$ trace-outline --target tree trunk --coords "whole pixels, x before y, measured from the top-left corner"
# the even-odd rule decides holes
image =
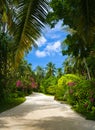
[[[87,71],[88,79],[91,80],[91,77],[89,69],[85,58],[83,58],[84,63]]]

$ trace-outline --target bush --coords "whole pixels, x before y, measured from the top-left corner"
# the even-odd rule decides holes
[[[85,115],[87,115],[87,117],[93,115],[94,114],[95,116],[95,108],[94,110],[95,106],[95,81],[93,80],[81,80],[81,82],[77,85],[76,90],[73,95],[73,98],[76,99],[75,97],[77,97],[76,104],[78,104],[74,106],[76,111],[77,111]]]
[[[46,79],[43,79],[43,80],[40,87],[40,91],[47,94],[53,94],[51,95],[55,94],[55,89],[57,85],[57,78],[52,76]]]
[[[53,86],[49,86],[47,89],[47,93],[53,95],[55,94],[56,86],[58,85],[51,85]]]
[[[55,98],[59,100],[65,100],[70,104],[71,104],[76,111],[84,115],[85,116],[87,117],[85,118],[91,119],[95,119],[95,81],[93,80],[85,80],[81,78],[80,78],[77,76],[70,74],[69,75],[65,75],[61,77],[58,81],[58,86],[56,87],[56,91]]]
[[[73,74],[67,74],[63,76],[58,80],[58,86],[56,87],[56,91],[55,98],[59,100],[67,100],[67,98],[69,91],[73,91],[69,89],[80,81],[80,78],[77,76]],[[72,86],[67,86],[70,85]]]

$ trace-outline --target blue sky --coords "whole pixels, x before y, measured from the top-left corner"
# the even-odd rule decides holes
[[[62,56],[61,49],[61,42],[66,38],[67,32],[63,30],[61,26],[62,22],[60,22],[62,21],[58,22],[56,26],[54,26],[56,27],[51,29],[49,26],[46,26],[42,32],[42,35],[37,41],[38,48],[37,49],[33,48],[26,57],[26,58],[29,64],[30,63],[31,63],[34,70],[36,67],[37,66],[46,67],[46,63],[47,64],[50,62],[54,63],[56,68],[62,67],[62,64],[66,57],[67,56]]]

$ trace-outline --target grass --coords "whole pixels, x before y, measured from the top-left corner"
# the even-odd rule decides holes
[[[22,98],[14,98],[10,100],[5,101],[1,103],[0,104],[0,113],[4,111],[12,108],[22,103],[26,100],[25,97],[20,97]]]

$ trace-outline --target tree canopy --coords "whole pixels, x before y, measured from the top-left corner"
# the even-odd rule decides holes
[[[62,44],[62,53],[66,55],[71,55],[72,57],[76,57],[76,59],[81,58],[81,61],[84,61],[84,64],[86,68],[87,72],[90,78],[89,72],[91,71],[88,69],[87,62],[87,57],[92,56],[91,54],[93,53],[94,56],[95,52],[95,43],[94,45],[95,35],[95,1],[93,0],[92,1],[88,0],[77,0],[79,1],[71,0],[52,0],[50,3],[50,5],[52,9],[49,13],[47,19],[48,22],[51,26],[52,27],[60,20],[64,21],[63,22],[63,26],[65,25],[70,31],[69,35],[67,36],[65,40]]]

